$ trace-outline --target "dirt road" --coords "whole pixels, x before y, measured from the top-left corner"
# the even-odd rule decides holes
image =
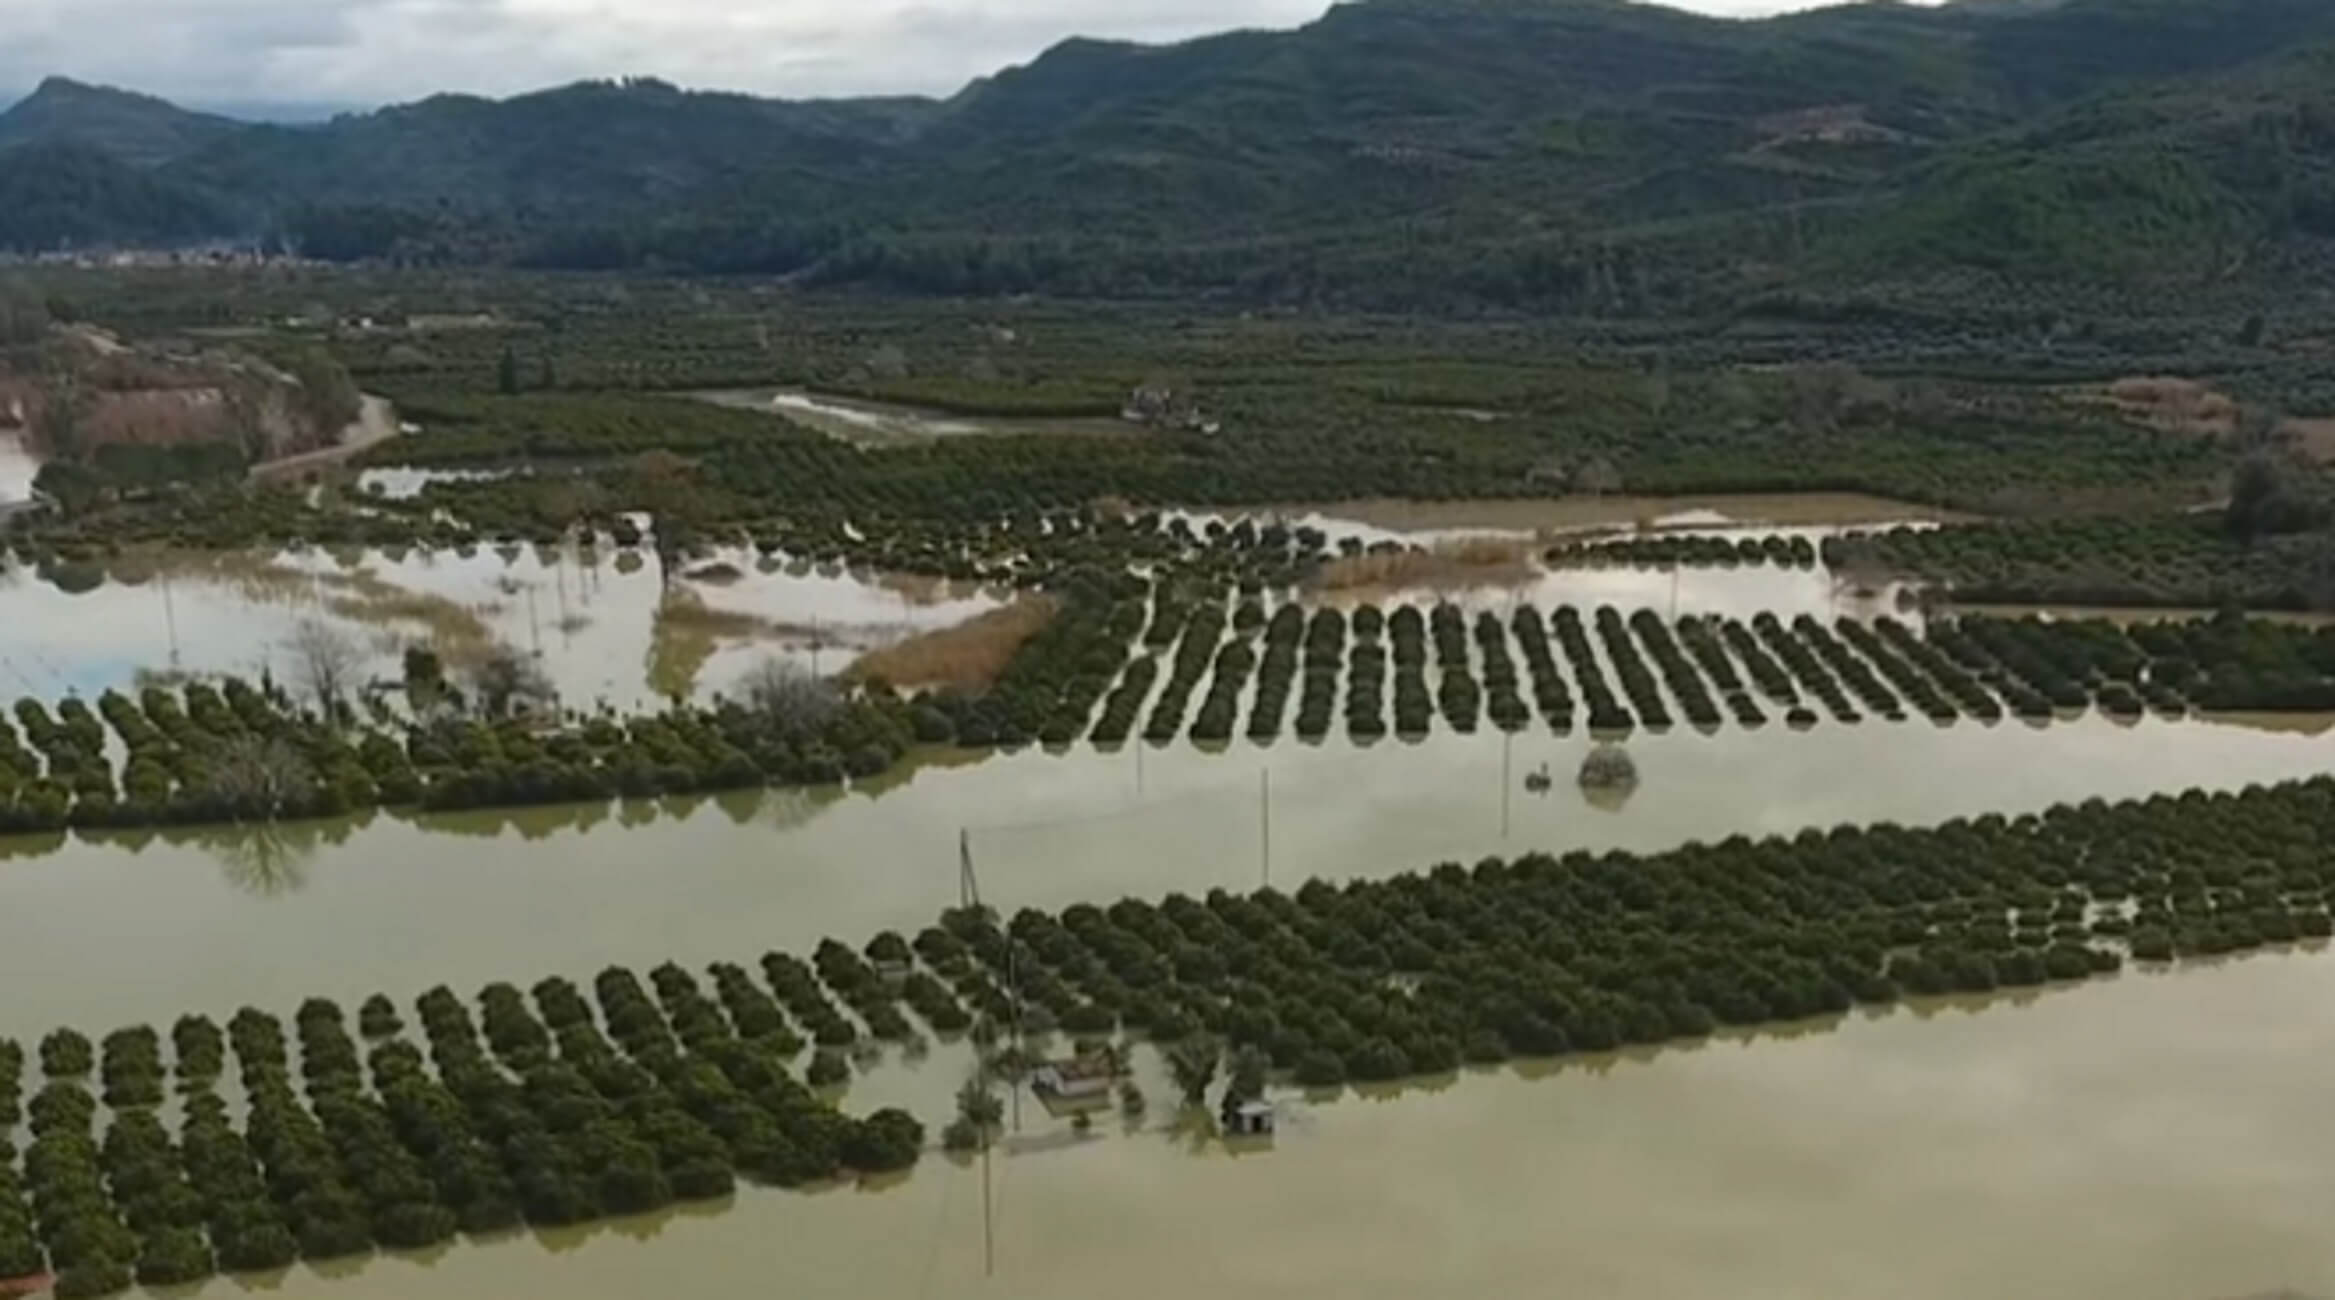
[[[274,480],[296,478],[306,473],[336,465],[399,434],[399,426],[394,409],[387,399],[371,395],[361,397],[360,413],[356,421],[343,430],[338,441],[330,446],[252,465],[249,474],[255,480]]]

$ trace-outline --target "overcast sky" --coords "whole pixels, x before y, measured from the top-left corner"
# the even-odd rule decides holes
[[[1070,34],[1161,42],[1234,27],[1288,27],[1319,16],[1326,0],[0,0],[0,96],[26,90],[51,73],[207,104],[380,104],[447,90],[503,95],[586,78],[649,74],[688,86],[794,97],[874,93],[950,94],[971,78],[1029,58]],[[1684,0],[1683,7],[1738,16],[1807,6],[1788,0]]]

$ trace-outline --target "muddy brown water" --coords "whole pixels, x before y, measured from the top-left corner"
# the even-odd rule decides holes
[[[154,674],[288,676],[294,663],[287,644],[301,622],[317,618],[340,629],[365,652],[365,678],[397,681],[405,647],[429,644],[457,669],[502,646],[534,658],[569,709],[656,707],[675,693],[702,699],[727,690],[762,657],[775,656],[833,673],[857,653],[968,619],[1003,604],[1002,594],[975,587],[812,566],[723,547],[687,566],[693,575],[727,563],[720,581],[661,577],[654,557],[604,543],[596,548],[569,544],[557,547],[480,547],[469,551],[140,552],[110,563],[107,582],[88,591],[66,591],[25,563],[0,561],[0,696],[58,697],[134,686]]]
[[[834,1296],[1408,1296],[1565,1290],[1611,1297],[2207,1297],[2335,1288],[2335,1126],[2320,1122],[2335,1075],[2335,959],[2295,950],[1972,1004],[1930,1005],[1614,1058],[1517,1065],[1334,1097],[1283,1092],[1276,1139],[1232,1148],[1172,1112],[1149,1059],[1150,1119],[1132,1132],[1111,1116],[1085,1136],[1023,1102],[1024,1127],[991,1168],[995,1275],[984,1277],[982,1174],[933,1155],[908,1177],[805,1194],[761,1190],[652,1218],[207,1284],[179,1295],[300,1297],[731,1294]],[[1912,723],[1641,734],[1626,741],[1642,780],[1624,799],[1589,802],[1570,780],[1593,741],[1533,732],[1347,743],[932,754],[867,786],[642,803],[145,834],[0,839],[0,946],[12,973],[0,1034],[30,1038],[61,1022],[93,1030],[251,1004],[289,1015],[303,996],[394,996],[677,960],[690,967],[923,925],[958,899],[958,836],[972,847],[985,899],[1001,909],[1390,874],[1494,853],[1632,848],[1885,820],[1906,823],[2315,775],[2335,764],[2329,717],[2113,721],[2090,715],[2047,726]],[[1737,611],[1873,613],[1818,572],[1610,569],[1536,578],[1531,599]],[[0,588],[0,653],[52,675],[153,665],[155,584],[104,587],[137,608],[44,603],[20,581]],[[405,581],[410,555],[375,575],[410,595],[440,596],[504,639],[520,635],[521,581],[580,591],[560,556],[492,555],[451,566],[468,577]],[[961,1041],[863,1063],[846,1106],[906,1105],[936,1127],[969,1061]],[[266,598],[232,587],[205,642],[248,655]],[[805,600],[706,583],[704,597],[781,624]],[[638,674],[654,652],[654,609],[601,661]],[[835,599],[892,607],[905,593],[862,583]],[[341,594],[427,618],[360,582]],[[311,556],[270,589],[314,587]],[[1556,788],[1528,795],[1522,778],[1546,765]],[[1526,592],[1465,594],[1491,608]]]
[[[1283,1097],[1278,1136],[1234,1150],[1165,1118],[1138,1133],[1029,1133],[992,1158],[985,1206],[983,1172],[932,1155],[905,1178],[808,1194],[746,1189],[728,1202],[576,1232],[531,1234],[258,1279],[257,1287],[288,1298],[730,1295],[1059,1298],[1220,1296],[1244,1299],[1570,1294],[1642,1300],[1838,1297],[2177,1300],[2327,1289],[2335,1280],[2335,1126],[2323,1121],[2335,1056],[2335,960],[2293,951],[1968,1005],[1930,1006],[1626,1057],[1503,1066],[1365,1096]],[[256,1283],[221,1279],[195,1294],[233,1297]]]
[[[1655,851],[1684,842],[1888,820],[1915,826],[1959,816],[2309,776],[2335,763],[2329,736],[2203,721],[2115,723],[2095,716],[2044,726],[1872,722],[1640,735],[1627,742],[1642,779],[1617,808],[1592,807],[1573,783],[1589,737],[1439,733],[1421,742],[1233,744],[1214,754],[1188,744],[977,756],[944,752],[862,788],[751,792],[687,801],[350,820],[171,833],[0,839],[0,947],[15,970],[73,974],[21,983],[0,1006],[0,1034],[35,1035],[63,1022],[94,1031],[199,1009],[223,1015],[246,1003],[287,1010],[312,993],[352,1002],[377,990],[408,999],[440,981],[467,993],[490,981],[590,975],[607,963],[751,961],[770,949],[807,950],[828,934],[858,944],[887,926],[912,933],[958,900],[958,834],[968,835],[985,900],[1006,910],[1332,878],[1375,877],[1495,854],[1579,848]],[[1556,788],[1533,796],[1522,782],[1545,765]]]

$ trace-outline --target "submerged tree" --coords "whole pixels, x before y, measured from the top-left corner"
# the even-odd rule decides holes
[[[317,775],[314,765],[297,748],[276,737],[245,733],[222,739],[208,757],[203,791],[225,806],[237,816],[268,820],[305,806],[313,796]]]
[[[356,681],[364,663],[364,651],[351,636],[321,618],[307,618],[300,621],[284,644],[292,659],[292,672],[297,685],[315,700],[321,714],[329,721],[337,719],[342,710],[341,697]]]
[[[471,669],[468,675],[472,693],[481,712],[489,717],[498,719],[511,716],[515,711],[532,710],[548,704],[555,696],[554,688],[535,661],[508,647],[497,647]]]
[[[1172,1079],[1186,1105],[1195,1106],[1204,1104],[1207,1091],[1212,1084],[1222,1059],[1222,1044],[1209,1035],[1193,1034],[1165,1048],[1164,1057]]]
[[[794,662],[767,656],[747,670],[738,683],[738,692],[746,706],[773,730],[786,737],[800,737],[818,733],[842,708],[841,694],[829,680],[818,677]]]

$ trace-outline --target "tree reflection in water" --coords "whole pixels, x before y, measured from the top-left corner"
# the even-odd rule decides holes
[[[776,830],[789,830],[806,824],[827,806],[840,798],[840,791],[833,787],[822,788],[793,786],[772,788],[758,792],[753,817],[758,824]]]
[[[194,843],[219,863],[223,877],[238,890],[255,897],[278,897],[295,893],[307,886],[310,866],[323,844],[346,838],[348,823],[267,821],[241,824],[198,833]],[[339,834],[328,834],[328,828],[338,827]]]

